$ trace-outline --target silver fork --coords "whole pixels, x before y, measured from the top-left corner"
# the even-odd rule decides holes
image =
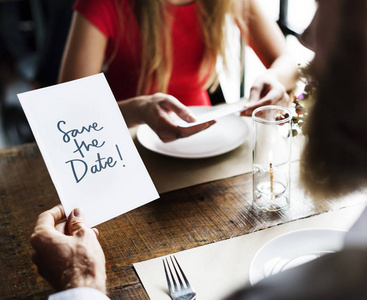
[[[163,263],[166,277],[169,291],[172,300],[192,300],[196,299],[196,294],[190,284],[179,264],[175,256],[170,256],[171,265],[167,257],[163,259]],[[174,277],[173,272],[176,272]],[[183,283],[182,279],[184,280],[185,284]],[[181,286],[178,286],[178,282],[179,284]],[[177,278],[176,281],[175,277]]]

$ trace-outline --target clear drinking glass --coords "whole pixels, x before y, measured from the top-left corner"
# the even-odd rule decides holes
[[[271,105],[258,108],[252,113],[253,125],[253,160],[252,164],[253,176],[253,206],[262,211],[274,211],[287,208],[290,202],[290,172],[292,135],[291,120],[291,111],[284,107]]]

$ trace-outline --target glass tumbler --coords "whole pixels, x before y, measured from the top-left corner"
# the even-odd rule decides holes
[[[289,109],[281,106],[270,105],[257,108],[252,114],[253,124],[253,146],[252,150],[253,158],[252,164],[253,182],[253,206],[260,211],[275,211],[288,208],[290,201],[290,174],[291,154],[292,134],[291,113]]]

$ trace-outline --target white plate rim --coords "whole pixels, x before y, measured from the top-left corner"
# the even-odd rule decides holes
[[[255,272],[256,265],[260,255],[262,255],[266,248],[270,247],[274,243],[284,239],[288,238],[293,235],[301,237],[302,235],[313,232],[314,233],[333,233],[345,236],[346,230],[327,228],[306,228],[308,229],[303,229],[290,231],[279,235],[273,238],[260,247],[260,248],[256,253],[253,258],[250,265],[249,274],[249,280],[251,285],[255,284],[262,279],[267,278],[265,277],[259,279],[255,278]],[[320,251],[328,251],[335,252],[341,249],[332,249],[321,249]],[[325,235],[329,237],[330,239],[330,235]]]
[[[243,130],[242,136],[237,142],[232,144],[217,151],[210,152],[203,154],[185,154],[177,153],[169,151],[165,151],[159,148],[154,147],[150,144],[144,139],[144,130],[152,131],[150,127],[145,124],[139,125],[136,134],[138,142],[145,148],[153,152],[158,153],[163,155],[177,158],[192,159],[208,158],[218,156],[229,152],[237,148],[243,144],[248,138],[249,134],[249,128],[245,121],[242,118],[235,115],[228,115],[217,121],[222,123],[226,118],[236,119],[241,126],[240,128]],[[195,110],[205,110],[214,109],[217,107],[209,106],[191,106],[190,108],[195,114]],[[189,137],[184,139],[189,139]],[[238,128],[235,129],[239,130]]]

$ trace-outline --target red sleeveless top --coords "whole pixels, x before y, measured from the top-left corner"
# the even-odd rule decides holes
[[[122,25],[119,21],[114,0],[77,0],[73,8],[86,18],[104,34],[108,39],[106,54],[106,60],[112,56],[114,58],[106,74],[111,88],[117,100],[122,100],[136,96],[137,86],[141,63],[141,44],[139,27],[131,6],[132,0],[123,0],[121,8]],[[167,93],[173,95],[184,104],[188,106],[199,105],[210,105],[208,93],[203,87],[199,77],[200,66],[204,53],[204,44],[196,11],[196,5],[194,1],[190,5],[180,6],[169,5],[168,8],[173,15],[172,36],[173,67]],[[124,26],[123,34],[119,34],[118,27]]]

